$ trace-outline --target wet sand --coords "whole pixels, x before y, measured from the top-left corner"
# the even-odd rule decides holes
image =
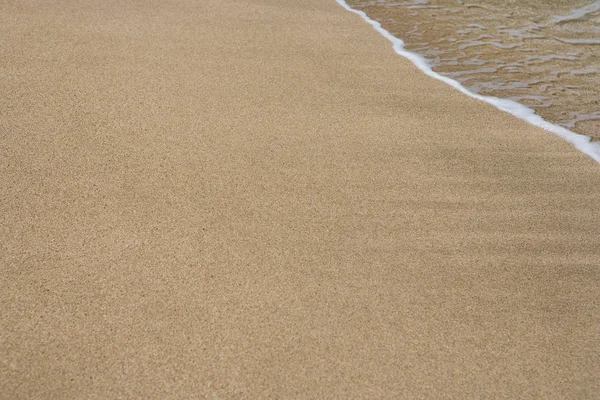
[[[465,2],[453,0],[414,0],[408,1],[382,0],[348,0],[352,7],[363,11],[382,24],[384,28],[405,42],[406,49],[424,56],[436,72],[456,80],[471,91],[482,95],[514,100],[529,107],[546,120],[575,132],[600,140],[600,40],[598,36],[600,21],[600,0],[555,0],[551,1],[529,0],[470,0]]]
[[[378,398],[499,397],[594,398],[600,391],[600,249],[600,167],[566,142],[432,80],[394,53],[387,40],[332,0],[153,1],[142,5],[111,0],[34,3],[17,1],[0,5],[0,35],[2,42],[0,117],[0,266],[0,385],[3,398]]]

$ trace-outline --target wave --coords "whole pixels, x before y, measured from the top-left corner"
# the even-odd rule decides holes
[[[538,115],[530,108],[513,100],[505,99],[489,96],[484,96],[470,91],[457,81],[433,71],[428,61],[422,56],[416,53],[406,50],[404,46],[404,41],[394,36],[388,31],[382,27],[380,23],[372,19],[363,11],[354,9],[347,4],[344,0],[336,0],[337,3],[345,9],[360,16],[378,32],[392,43],[394,51],[399,55],[409,60],[423,72],[427,75],[443,82],[453,87],[462,93],[468,96],[490,104],[497,108],[531,124],[561,137],[569,142],[576,148],[596,161],[600,163],[600,142],[593,142],[590,137],[573,132],[563,127],[547,121]]]

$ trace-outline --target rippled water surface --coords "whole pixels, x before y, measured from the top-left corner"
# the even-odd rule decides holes
[[[365,11],[371,18],[381,22],[384,28],[405,41],[407,49],[425,56],[437,72],[457,80],[472,91],[485,95],[512,99],[529,106],[546,119],[576,132],[600,138],[600,0],[419,0],[405,1],[383,0],[347,0],[351,7]]]

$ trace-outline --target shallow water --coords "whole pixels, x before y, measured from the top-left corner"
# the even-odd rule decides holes
[[[408,1],[380,0],[348,0],[350,6],[365,12],[372,18],[382,23],[383,27],[405,42],[406,49],[423,55],[431,64],[435,71],[458,81],[464,86],[479,94],[515,100],[530,107],[547,120],[576,132],[600,138],[600,1],[568,0],[416,0]]]

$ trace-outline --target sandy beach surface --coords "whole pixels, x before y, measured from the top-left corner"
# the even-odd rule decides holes
[[[595,398],[600,392],[600,166],[559,138],[516,119],[428,77],[393,52],[389,43],[359,18],[331,0],[284,0],[38,1],[17,0],[0,2],[0,399],[337,398]]]

